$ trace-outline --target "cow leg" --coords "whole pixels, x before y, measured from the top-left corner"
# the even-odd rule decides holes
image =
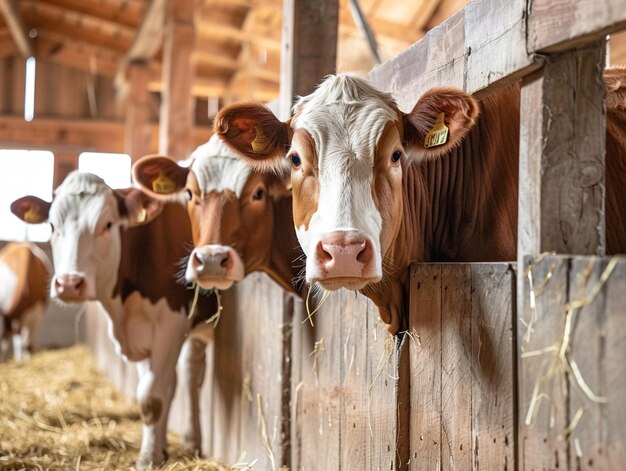
[[[140,377],[137,393],[137,398],[143,423],[142,443],[137,463],[137,470],[144,470],[162,463],[165,459],[167,443],[166,436],[169,410],[176,386],[176,364],[188,325],[187,318],[177,313],[168,313],[165,320],[155,325],[150,357],[147,363],[141,362],[142,366],[138,366]]]
[[[39,330],[45,309],[45,305],[38,303],[23,314],[21,322],[21,327],[18,334],[22,340],[22,352],[23,358],[29,358],[34,349],[34,343]]]
[[[6,362],[9,358],[11,346],[9,341],[9,337],[10,331],[6,325],[6,319],[4,315],[0,315],[0,362]]]
[[[194,328],[183,344],[178,363],[178,369],[183,390],[183,422],[182,445],[185,449],[193,452],[198,455],[201,453],[200,399],[200,392],[204,379],[206,364],[206,346],[213,336],[213,327],[204,324],[200,324]]]

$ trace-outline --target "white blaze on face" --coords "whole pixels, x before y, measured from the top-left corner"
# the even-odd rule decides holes
[[[197,180],[199,187],[204,194],[212,191],[219,192],[226,190],[232,190],[239,198],[250,175],[251,171],[250,167],[241,160],[233,156],[231,151],[225,145],[215,133],[208,142],[200,146],[192,153],[191,158],[194,159],[191,168]]]
[[[298,239],[307,256],[306,279],[310,283],[324,277],[323,268],[318,262],[316,255],[320,241],[327,234],[339,231],[351,231],[363,235],[371,242],[373,250],[372,268],[362,275],[372,281],[382,278],[382,260],[380,240],[382,225],[382,218],[372,196],[373,172],[376,146],[387,123],[397,118],[395,110],[390,105],[391,97],[374,89],[361,79],[348,75],[339,75],[325,81],[315,93],[299,101],[300,112],[294,117],[294,128],[304,128],[313,138],[317,152],[317,166],[319,185],[319,194],[317,209],[311,218],[307,228],[303,226],[296,228]]]
[[[51,241],[55,273],[52,279],[51,293],[54,298],[58,295],[55,285],[62,277],[71,275],[83,277],[85,285],[82,290],[86,299],[95,299],[101,296],[110,296],[116,283],[121,254],[121,240],[119,226],[120,218],[116,200],[111,189],[98,176],[82,173],[72,172],[58,189],[50,209],[49,221],[54,227]],[[113,224],[107,229],[108,222]]]

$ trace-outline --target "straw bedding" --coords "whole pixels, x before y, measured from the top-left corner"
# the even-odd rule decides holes
[[[67,349],[42,352],[23,363],[0,364],[0,470],[133,470],[141,439],[141,426],[137,409],[121,395],[96,367],[89,351],[83,345]],[[166,470],[194,470],[221,471],[229,469],[214,460],[201,460],[185,455],[178,445],[177,437],[170,434],[169,460],[160,468]]]

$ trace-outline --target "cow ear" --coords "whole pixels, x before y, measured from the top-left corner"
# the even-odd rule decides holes
[[[144,192],[155,198],[166,200],[170,200],[172,196],[177,194],[185,190],[188,175],[190,170],[180,166],[173,160],[167,157],[155,155],[150,155],[142,158],[135,163],[132,168],[133,179]]]
[[[163,203],[138,189],[133,188],[125,190],[116,190],[115,195],[117,199],[120,217],[126,219],[129,227],[134,227],[140,225],[149,223],[159,215],[163,207]]]
[[[260,170],[276,170],[281,171],[283,167],[283,161],[290,144],[290,124],[279,121],[271,111],[264,105],[249,103],[231,105],[222,109],[217,115],[214,121],[214,130],[233,152],[254,167]]]
[[[25,196],[14,201],[10,206],[11,212],[23,221],[32,224],[46,223],[48,219],[51,203],[45,201],[35,196]]]
[[[479,115],[479,109],[477,101],[470,95],[460,90],[449,88],[434,88],[425,93],[419,100],[411,112],[404,116],[404,126],[406,146],[408,151],[417,153],[425,158],[436,158],[448,152],[460,144],[468,133],[473,127]]]

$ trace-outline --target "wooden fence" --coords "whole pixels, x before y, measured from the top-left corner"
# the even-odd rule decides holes
[[[393,93],[403,111],[410,110],[421,93],[433,86],[457,86],[482,97],[521,78],[519,223],[517,264],[416,264],[411,268],[410,329],[402,338],[391,338],[380,323],[372,303],[346,290],[332,295],[310,323],[301,302],[288,297],[260,275],[240,283],[229,315],[224,315],[207,350],[207,374],[203,395],[204,450],[231,462],[257,460],[256,470],[286,465],[295,470],[386,469],[624,469],[626,425],[626,319],[625,315],[626,261],[604,258],[604,117],[602,77],[605,35],[626,28],[626,5],[623,0],[474,0],[420,41],[370,73],[369,78],[381,88]],[[98,316],[90,316],[87,340],[116,383],[130,394],[133,374],[106,349]],[[547,250],[566,255],[542,257]],[[562,205],[564,196],[576,205]]]

